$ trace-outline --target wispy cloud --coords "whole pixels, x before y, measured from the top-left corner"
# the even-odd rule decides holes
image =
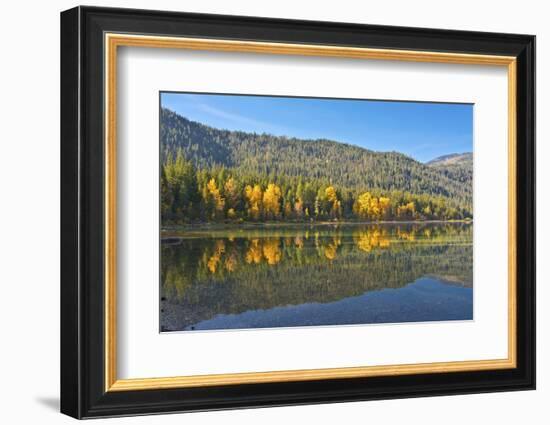
[[[285,135],[289,136],[293,134],[293,131],[287,127],[278,125],[273,123],[255,119],[245,115],[236,113],[217,107],[212,106],[202,102],[196,102],[195,100],[193,107],[208,115],[225,120],[231,128],[246,131],[254,131],[258,133],[268,133],[278,135]]]
[[[260,133],[270,133],[276,135],[283,135],[290,136],[295,134],[296,130],[288,127],[254,118],[247,114],[238,113],[228,108],[210,105],[205,95],[187,94],[176,94],[170,93],[164,95],[162,99],[163,106],[171,109],[187,117],[204,123],[222,128]]]
[[[206,113],[226,120],[232,121],[235,123],[243,124],[247,126],[262,127],[274,127],[272,124],[261,121],[245,116],[226,111],[203,103],[200,103],[196,105],[197,108]]]

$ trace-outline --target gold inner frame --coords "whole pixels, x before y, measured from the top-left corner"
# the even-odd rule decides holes
[[[515,368],[517,363],[516,354],[516,255],[517,251],[516,216],[516,58],[511,56],[503,56],[400,50],[297,44],[152,36],[105,33],[105,55],[105,255],[105,391],[122,391],[278,382],[417,374],[491,370]],[[507,67],[508,77],[508,358],[502,359],[352,367],[240,373],[147,378],[139,379],[118,379],[116,369],[117,360],[116,287],[116,208],[116,150],[117,50],[119,46],[238,52],[291,55],[337,57],[346,58],[500,66]]]

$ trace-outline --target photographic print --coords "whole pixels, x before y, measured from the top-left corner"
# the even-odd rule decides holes
[[[473,104],[170,92],[160,92],[160,332],[348,325],[461,320],[473,320]]]
[[[61,340],[60,411],[77,419],[358,401],[535,389],[536,356],[535,35],[373,25],[80,6],[61,13],[61,187]]]

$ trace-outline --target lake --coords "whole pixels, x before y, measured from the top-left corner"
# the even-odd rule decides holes
[[[327,224],[247,225],[218,228],[191,227],[163,232],[161,247],[161,282],[160,321],[161,331],[185,331],[390,323],[459,320],[471,320],[473,316],[473,248],[472,243],[473,223]]]

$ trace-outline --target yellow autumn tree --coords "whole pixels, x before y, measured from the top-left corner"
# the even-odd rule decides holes
[[[399,218],[406,218],[411,219],[415,217],[415,206],[414,202],[410,202],[406,204],[399,206],[397,210],[397,214]]]
[[[263,203],[264,213],[267,218],[278,218],[280,215],[280,205],[281,191],[280,187],[275,184],[270,183],[266,189],[263,195]]]
[[[337,198],[337,193],[334,187],[332,186],[328,186],[325,190],[326,199],[331,203],[335,203],[338,199]]]
[[[377,197],[372,197],[370,200],[367,213],[369,218],[373,220],[377,220],[380,218],[381,212],[379,204],[379,201]]]
[[[353,209],[356,214],[360,217],[365,218],[369,218],[368,216],[371,203],[372,196],[369,192],[365,192],[360,194],[354,204]]]
[[[249,185],[245,186],[245,197],[247,201],[248,207],[248,216],[254,220],[258,220],[260,218],[262,205],[262,197],[263,195],[261,187],[257,184],[253,186]]]
[[[225,205],[225,199],[221,195],[221,193],[217,186],[215,179],[211,178],[207,184],[206,188],[207,194],[213,205],[214,209],[213,216],[216,218],[222,217]]]
[[[353,209],[354,213],[360,217],[371,220],[379,220],[388,217],[390,212],[391,202],[390,198],[382,196],[377,197],[368,192],[360,194],[354,204]]]
[[[332,186],[328,186],[325,190],[325,196],[330,205],[331,210],[330,213],[332,217],[337,218],[341,217],[341,203],[338,199],[337,193],[336,189]]]

